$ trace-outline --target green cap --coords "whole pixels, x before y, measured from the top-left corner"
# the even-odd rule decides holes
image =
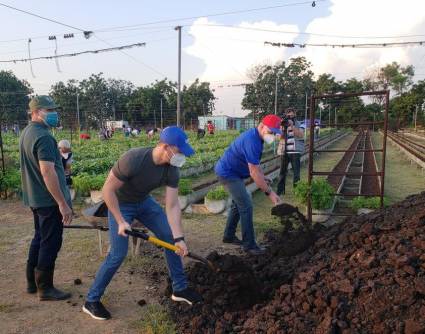
[[[39,95],[41,96],[36,96],[31,99],[29,103],[29,107],[31,111],[37,110],[40,109],[45,109],[50,110],[59,108],[59,107],[50,96],[44,95]]]

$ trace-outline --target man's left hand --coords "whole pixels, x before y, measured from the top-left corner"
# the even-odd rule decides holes
[[[288,122],[288,127],[292,127],[294,124],[293,120],[290,119],[286,122]]]
[[[180,256],[184,256],[188,255],[188,249],[186,244],[183,240],[176,243],[174,244],[180,249],[176,250],[176,254],[178,254]]]

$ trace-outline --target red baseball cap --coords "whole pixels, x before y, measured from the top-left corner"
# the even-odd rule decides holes
[[[262,119],[262,123],[270,129],[273,133],[277,134],[281,134],[280,126],[282,121],[282,120],[279,116],[271,114],[272,115],[267,115]]]

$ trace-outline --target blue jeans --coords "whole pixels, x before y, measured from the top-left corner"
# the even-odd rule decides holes
[[[227,188],[231,195],[232,199],[232,204],[227,219],[224,235],[224,239],[234,239],[237,226],[240,219],[241,224],[243,248],[246,250],[257,247],[253,224],[253,208],[251,196],[246,189],[243,179],[227,179],[219,178],[220,182]]]
[[[95,279],[87,295],[87,301],[90,302],[100,301],[102,295],[126,256],[128,249],[128,237],[118,236],[118,226],[116,221],[112,214],[108,212],[109,233],[110,237],[111,249],[109,253],[96,274]],[[130,224],[136,219],[140,221],[160,239],[167,242],[174,244],[171,228],[168,223],[166,215],[160,205],[149,195],[146,199],[138,203],[119,203],[120,210],[125,220]],[[183,268],[183,264],[180,256],[169,250],[165,250],[165,255],[172,284],[173,290],[178,291],[184,290],[187,286],[187,279]]]

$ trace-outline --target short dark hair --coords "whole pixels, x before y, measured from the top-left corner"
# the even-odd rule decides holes
[[[288,107],[285,111],[285,114],[289,114],[287,113],[292,112],[295,114],[296,114],[296,109],[292,107]]]

